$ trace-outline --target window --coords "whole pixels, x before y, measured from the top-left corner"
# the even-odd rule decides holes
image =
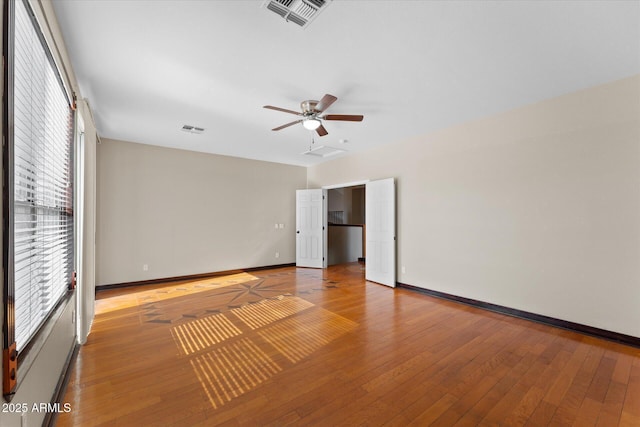
[[[73,113],[67,93],[29,5],[22,1],[5,3],[4,51],[7,59],[4,72],[6,98],[4,106],[3,131],[7,142],[4,151],[5,192],[4,199],[4,245],[5,281],[4,358],[14,362],[13,369],[4,362],[4,374],[15,377],[16,355],[28,348],[30,342],[68,291],[73,272]],[[10,393],[5,380],[4,393]]]

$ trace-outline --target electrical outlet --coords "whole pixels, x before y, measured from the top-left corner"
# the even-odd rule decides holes
[[[275,258],[279,258],[280,255],[279,252],[275,252]]]
[[[284,224],[279,224],[279,228],[282,229],[284,229]]]
[[[143,271],[148,271],[148,264],[143,264],[143,265],[142,267]]]
[[[277,222],[275,225],[275,229],[278,229],[279,228],[279,224]]]
[[[402,266],[401,269],[402,274],[405,274],[406,273],[406,269],[405,266]]]

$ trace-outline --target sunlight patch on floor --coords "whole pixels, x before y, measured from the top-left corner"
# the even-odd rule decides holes
[[[324,309],[318,309],[310,311],[298,316],[281,321],[258,332],[260,336],[294,364],[325,345],[356,328],[357,323]]]
[[[245,338],[238,341],[216,348],[210,352],[194,358],[190,362],[212,406],[216,408],[253,389],[277,373],[282,370],[268,355],[249,339]]]
[[[217,408],[234,399],[252,390],[286,368],[277,363],[295,364],[336,339],[352,331],[359,325],[355,322],[317,306],[306,300],[290,294],[280,296],[242,305],[229,311],[235,316],[220,313],[179,325],[171,329],[174,340],[184,356],[189,357],[189,361],[213,408]],[[241,335],[243,326],[256,331],[260,339],[252,340]]]
[[[173,327],[171,331],[172,335],[178,346],[186,356],[206,349],[227,339],[243,333],[223,314],[217,314]]]
[[[230,311],[250,328],[254,330],[272,323],[276,321],[300,312],[310,307],[314,306],[314,304],[298,297],[282,295],[275,298],[262,300],[256,303],[248,304]]]
[[[98,315],[132,307],[136,307],[146,304],[199,293],[257,280],[260,278],[245,272],[235,274],[190,281],[185,283],[163,287],[157,287],[155,286],[151,289],[146,289],[133,293],[128,293],[111,297],[106,297],[97,299],[95,308],[97,316]]]

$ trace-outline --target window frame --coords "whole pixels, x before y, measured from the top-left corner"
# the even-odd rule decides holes
[[[75,281],[71,278],[65,285],[67,289],[52,306],[36,330],[18,353],[16,349],[15,284],[15,217],[14,213],[15,169],[14,161],[15,151],[15,117],[14,113],[15,79],[15,70],[16,3],[21,2],[24,6],[35,31],[62,91],[64,97],[70,109],[70,125],[72,134],[69,143],[69,160],[71,187],[71,248],[72,270],[75,270],[75,243],[76,229],[73,209],[75,202],[75,186],[73,182],[75,178],[75,96],[69,91],[61,72],[32,7],[28,0],[3,0],[3,23],[2,46],[4,59],[3,68],[3,94],[2,109],[3,123],[2,127],[3,139],[3,177],[4,181],[2,201],[3,221],[3,321],[2,329],[3,341],[3,397],[9,402],[19,386],[21,378],[26,374],[55,325],[74,296]]]

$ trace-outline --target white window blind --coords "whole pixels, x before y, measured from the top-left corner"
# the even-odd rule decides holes
[[[14,234],[13,238],[15,325],[15,340],[18,352],[24,348],[46,319],[68,288],[73,269],[73,216],[72,165],[73,113],[54,66],[40,35],[23,1],[16,1],[15,13],[14,68],[14,187],[13,196]]]

